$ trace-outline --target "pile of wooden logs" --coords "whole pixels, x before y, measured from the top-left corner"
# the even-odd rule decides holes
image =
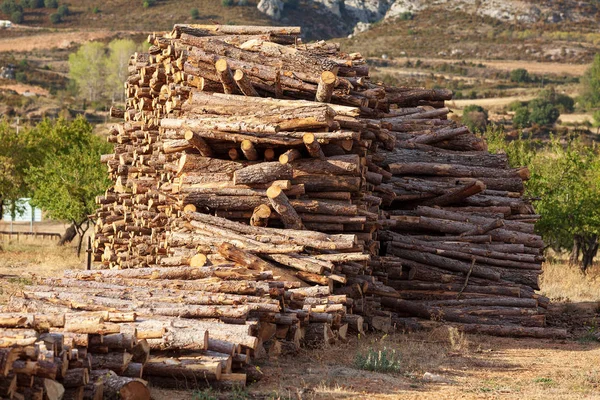
[[[34,312],[47,312],[48,305],[59,308],[54,312],[133,313],[143,319],[128,326],[138,330],[135,339],[145,339],[150,348],[171,353],[151,355],[142,375],[159,385],[173,386],[173,369],[164,374],[158,364],[163,362],[187,378],[199,378],[194,371],[202,371],[203,382],[230,384],[247,379],[243,367],[250,358],[294,352],[302,345],[322,345],[346,339],[348,331],[410,329],[436,323],[454,324],[466,331],[502,335],[562,337],[565,331],[544,328],[547,299],[535,293],[543,259],[541,238],[532,231],[537,216],[523,193],[528,169],[510,168],[505,154],[488,154],[484,140],[450,119],[444,102],[452,97],[451,91],[386,86],[371,81],[365,60],[358,54],[342,54],[337,44],[321,42],[305,44],[298,38],[299,28],[177,25],[170,34],[149,36],[150,50],[132,55],[125,89],[128,97],[126,110],[112,109],[112,116],[125,119],[109,135],[116,152],[101,157],[115,185],[97,199],[93,271],[67,271],[62,279],[49,279],[25,290],[22,299],[13,299],[13,309],[23,300]]]
[[[19,399],[118,399],[149,398],[149,391],[145,381],[141,379],[143,369],[149,355],[148,345],[144,340],[137,341],[134,329],[129,329],[127,334],[120,328],[135,321],[135,314],[103,312],[87,313],[51,313],[35,314],[26,312],[30,306],[21,299],[15,301],[14,306],[21,301],[20,313],[0,314],[0,398]]]

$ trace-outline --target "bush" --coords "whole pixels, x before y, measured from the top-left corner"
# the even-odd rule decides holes
[[[523,128],[531,126],[530,113],[529,108],[524,106],[516,110],[515,115],[513,118],[513,124],[518,128]]]
[[[198,8],[192,8],[190,12],[192,18],[194,19],[198,19],[200,15]]]
[[[16,11],[11,14],[11,21],[14,23],[19,24],[23,22],[24,18],[23,13],[19,11]]]
[[[101,11],[100,10],[96,5],[92,10],[92,13],[97,14]]]
[[[510,74],[510,78],[511,82],[520,83],[526,83],[531,82],[531,77],[526,69],[520,68],[518,69],[512,70]]]
[[[381,372],[399,372],[401,367],[399,357],[395,350],[388,350],[385,346],[383,350],[376,351],[370,347],[366,355],[357,354],[355,360],[355,365],[358,369]]]
[[[488,114],[486,110],[482,107],[477,105],[469,105],[463,110],[462,123],[468,127],[472,132],[482,132],[486,129],[489,122],[488,118]]]
[[[50,20],[53,24],[57,24],[61,22],[62,22],[62,18],[60,14],[56,13],[54,13],[50,15]]]
[[[398,18],[401,20],[411,20],[415,17],[414,16],[411,12],[407,11],[408,12],[404,12],[400,14],[399,14]]]
[[[145,0],[142,2],[142,6],[145,8],[148,8],[154,6],[156,2],[155,0]]]
[[[15,80],[20,83],[24,83],[26,80],[26,76],[25,72],[20,71],[15,74]]]
[[[519,101],[512,101],[508,106],[508,111],[516,112],[519,109],[523,107],[526,107],[526,103]]]
[[[44,0],[44,4],[45,8],[58,8],[58,0]]]
[[[594,126],[599,127],[600,129],[600,110],[598,110],[594,112],[593,117],[594,123],[593,121]]]
[[[238,0],[237,5],[240,6],[248,6],[248,0]]]
[[[543,99],[539,98],[530,102],[529,106],[530,110],[530,122],[540,125],[552,125],[559,119],[560,113],[558,109],[551,103]]]
[[[44,7],[44,0],[29,0],[29,7],[35,9]]]
[[[222,5],[225,7],[230,7],[234,6],[234,0],[222,0]]]
[[[57,12],[62,17],[68,16],[70,13],[69,9],[67,5],[60,5],[62,6],[58,7]]]
[[[555,88],[551,87],[552,88],[545,89],[540,92],[539,98],[551,103],[562,113],[572,113],[574,110],[575,100],[569,96],[561,93],[556,92]]]
[[[23,13],[23,7],[15,2],[15,0],[6,0],[1,3],[0,9],[2,13],[7,15],[11,15],[11,19],[14,13],[19,12]]]

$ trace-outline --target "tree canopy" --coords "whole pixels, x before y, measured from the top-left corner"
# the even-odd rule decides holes
[[[585,106],[591,108],[600,107],[600,54],[597,54],[592,64],[584,74],[581,80],[582,85],[581,88],[581,99]]]

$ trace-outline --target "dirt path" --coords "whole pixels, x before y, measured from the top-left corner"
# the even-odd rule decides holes
[[[265,374],[263,380],[250,386],[242,398],[301,399],[514,399],[600,399],[600,343],[581,343],[570,341],[498,338],[485,336],[467,336],[462,343],[451,343],[446,333],[434,332],[390,336],[370,335],[330,349],[306,351],[297,356],[262,362],[259,369]],[[363,352],[369,348],[380,349],[384,348],[396,350],[400,357],[401,372],[392,374],[365,371],[355,368],[353,362],[356,351]],[[191,398],[193,392],[153,389],[154,399],[182,400]]]
[[[468,63],[482,64],[489,68],[506,71],[511,71],[515,69],[522,68],[526,69],[529,73],[538,74],[552,74],[578,76],[582,76],[589,67],[589,64],[571,64],[552,62],[540,62],[509,60],[489,60],[465,59],[464,61]],[[418,59],[424,62],[447,63],[453,63],[463,61],[457,60],[438,58],[422,58],[416,57],[414,60]]]
[[[99,40],[117,35],[119,32],[103,30],[97,31],[67,31],[48,33],[6,39],[0,40],[0,52],[27,52],[40,49],[63,48],[67,48],[74,44],[95,40]]]

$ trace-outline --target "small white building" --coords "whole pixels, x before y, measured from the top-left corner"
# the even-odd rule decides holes
[[[4,211],[4,215],[2,216],[2,220],[8,222],[42,222],[42,213],[41,209],[33,207],[29,204],[29,198],[23,198],[18,200],[17,212],[13,220],[13,216],[11,214],[11,209],[10,205],[5,204]]]
[[[12,22],[8,20],[0,20],[0,28],[11,28],[12,26]]]

